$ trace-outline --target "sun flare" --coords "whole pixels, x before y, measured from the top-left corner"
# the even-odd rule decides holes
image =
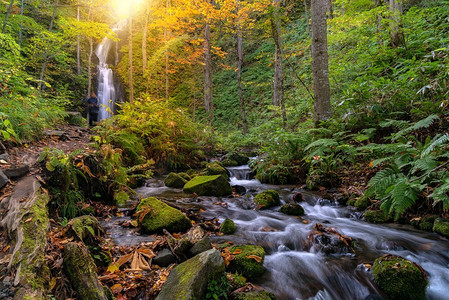
[[[131,11],[134,13],[138,11],[140,9],[141,5],[144,1],[145,0],[112,0],[112,5],[114,9],[116,14],[120,17],[125,17],[129,15]]]

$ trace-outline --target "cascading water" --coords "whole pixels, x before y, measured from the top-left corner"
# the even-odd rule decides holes
[[[110,118],[114,109],[115,104],[117,100],[118,92],[115,83],[113,71],[110,67],[110,64],[117,65],[119,60],[118,47],[116,42],[106,37],[98,46],[95,52],[99,60],[98,67],[98,87],[97,96],[100,107],[99,116],[99,120]],[[121,30],[126,23],[125,21],[120,23],[113,28],[114,32]],[[112,62],[110,58],[111,57],[110,52],[112,48],[114,51],[114,59]]]

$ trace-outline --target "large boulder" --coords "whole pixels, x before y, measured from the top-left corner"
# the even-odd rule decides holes
[[[229,180],[229,175],[228,170],[221,165],[220,164],[219,162],[213,161],[215,162],[208,163],[204,171],[204,175],[210,176],[213,175],[221,175],[227,180]]]
[[[156,299],[159,300],[174,300],[205,299],[208,284],[210,281],[219,279],[223,274],[225,270],[224,262],[219,251],[215,249],[211,249],[196,256],[182,263],[172,270]]]
[[[443,218],[437,218],[434,222],[433,227],[433,231],[442,235],[449,238],[449,219]]]
[[[287,203],[281,207],[279,211],[284,214],[289,215],[295,216],[299,216],[304,214],[304,208],[300,205],[296,203]]]
[[[170,232],[183,232],[187,230],[191,227],[191,222],[182,212],[176,209],[153,197],[142,199],[137,207],[137,214],[145,214],[143,219],[139,217],[139,223],[144,231],[147,233],[162,233],[163,229],[165,229]]]
[[[375,260],[372,269],[374,279],[378,286],[393,300],[397,299],[402,300],[412,299],[416,300],[425,299],[425,292],[428,284],[428,280],[423,269],[418,265],[398,256],[388,254]]]
[[[12,179],[16,179],[20,178],[24,176],[30,172],[30,167],[27,165],[23,165],[21,166],[3,170],[3,172],[8,178]]]
[[[9,183],[9,179],[8,178],[2,171],[1,169],[0,171],[0,189],[7,185]]]
[[[190,180],[190,176],[189,176],[186,174],[188,177],[188,179],[180,174],[178,174],[171,172],[173,173],[169,173],[167,177],[165,178],[164,183],[167,187],[176,188],[183,188],[186,183]]]
[[[238,164],[236,165],[244,165],[248,164],[249,160],[249,158],[245,155],[243,155],[237,152],[231,152],[227,154],[225,159],[229,160],[234,161]]]
[[[280,198],[278,192],[277,192],[273,190],[267,190],[260,193],[255,196],[254,201],[258,206],[258,208],[263,209],[269,208],[271,207],[280,205]]]
[[[64,266],[67,274],[73,287],[77,292],[79,299],[106,300],[108,299],[103,287],[100,283],[96,271],[96,266],[87,248],[81,243],[67,243],[64,248]]]
[[[233,220],[229,219],[225,219],[221,225],[220,228],[220,232],[226,234],[233,234],[236,230],[236,226]]]
[[[237,273],[247,278],[252,279],[256,278],[263,274],[264,272],[263,262],[265,257],[265,252],[263,248],[259,246],[251,245],[237,245],[229,248],[229,252],[234,255],[234,259],[230,261],[229,270],[234,273]]]
[[[184,187],[184,192],[189,193],[195,193],[200,196],[215,196],[219,197],[222,196],[226,196],[232,194],[232,188],[227,179],[220,175],[215,175],[211,176],[198,176],[189,181]]]

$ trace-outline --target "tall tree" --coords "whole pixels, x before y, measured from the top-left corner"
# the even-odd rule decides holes
[[[327,22],[326,13],[328,10],[327,0],[312,0],[311,4],[312,26],[312,63],[314,87],[314,119],[315,123],[331,118],[330,97],[329,70],[328,65],[327,33]]]
[[[132,103],[134,102],[134,94],[133,67],[133,42],[132,44],[133,38],[133,22],[132,9],[132,5],[130,5],[129,12],[129,22],[128,27],[129,25],[129,54],[128,52],[129,60],[129,72],[128,76],[129,92],[129,102]]]
[[[206,111],[208,112],[210,125],[212,126],[213,122],[214,113],[214,109],[212,95],[212,70],[211,47],[211,38],[210,25],[207,23],[204,30],[204,100]]]
[[[80,36],[78,33],[77,38],[77,58],[76,56],[77,64],[77,74],[80,75],[81,75],[81,60],[80,55],[81,57],[80,42]],[[79,23],[80,19],[80,4],[78,0],[77,5],[77,20]]]
[[[147,47],[148,31],[148,27],[150,11],[150,2],[146,2],[145,20],[143,29],[142,46],[142,64],[143,74],[145,74],[147,69],[148,62],[147,57]]]
[[[9,4],[8,8],[6,12],[4,21],[2,31],[3,35],[5,33],[8,20],[9,16],[10,15],[14,0],[11,0]]]
[[[242,20],[240,16],[240,10],[241,12],[239,0],[236,0],[238,18],[237,19],[237,33],[236,31],[237,39],[237,52],[238,56],[237,63],[237,73],[238,87],[238,91],[242,121],[243,129],[243,134],[248,134],[248,127],[246,115],[245,103],[245,99],[243,98],[242,75],[242,71],[244,60],[243,43]]]
[[[390,27],[391,33],[391,43],[393,47],[397,47],[404,43],[404,36],[402,30],[401,31],[400,16],[401,16],[403,7],[402,6],[402,0],[389,0],[389,8],[391,12],[392,18],[391,16],[391,21],[392,23]]]

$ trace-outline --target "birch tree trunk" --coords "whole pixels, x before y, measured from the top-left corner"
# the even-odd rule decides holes
[[[129,102],[132,103],[134,102],[133,78],[133,47],[132,43],[133,37],[132,27],[133,25],[132,12],[130,7],[129,20],[129,70],[129,83],[128,81],[129,87]]]
[[[21,21],[19,32],[19,36],[18,41],[19,46],[21,46],[22,40],[22,38],[23,22]],[[20,14],[23,18],[24,8],[24,0],[21,0],[21,5]]]
[[[213,124],[213,117],[214,111],[212,95],[212,73],[211,50],[211,40],[210,25],[206,23],[205,30],[205,41],[204,43],[205,59],[204,76],[205,74],[204,89],[204,96],[205,108],[209,115],[209,120],[211,127]]]
[[[403,33],[401,29],[400,18],[401,13],[402,15],[402,0],[389,0],[389,8],[392,14],[391,36],[391,41],[392,47],[396,48],[397,47],[404,43],[404,37]]]
[[[43,82],[47,65],[48,63],[48,54],[47,50],[45,50],[44,55],[44,61],[42,65],[39,81],[38,85],[38,89],[39,91],[42,90],[43,86]],[[50,33],[53,29],[54,23],[56,16],[58,4],[59,0],[55,0],[54,5],[53,11],[52,18],[49,25],[48,31],[50,31]]]
[[[248,134],[248,126],[247,122],[245,105],[245,101],[243,97],[242,76],[242,70],[244,61],[243,46],[243,34],[241,28],[241,21],[239,18],[237,26],[237,50],[238,54],[237,69],[238,91],[240,106],[242,120],[243,130],[243,134]],[[239,10],[240,8],[239,1],[237,0],[236,1],[237,6]]]
[[[78,33],[77,38],[77,74],[80,75],[81,75],[81,70],[80,53],[80,36]],[[79,23],[80,19],[80,9],[79,2],[78,0],[77,7],[77,20]]]
[[[328,60],[327,37],[327,25],[326,20],[327,4],[327,0],[313,0],[311,3],[312,25],[312,64],[314,83],[314,119],[315,123],[319,123],[321,121],[329,119],[331,116],[330,101],[330,92],[329,77]]]
[[[10,15],[14,0],[11,0],[8,7],[5,17],[2,30],[2,33],[5,34],[7,22],[8,22],[9,15]]]

